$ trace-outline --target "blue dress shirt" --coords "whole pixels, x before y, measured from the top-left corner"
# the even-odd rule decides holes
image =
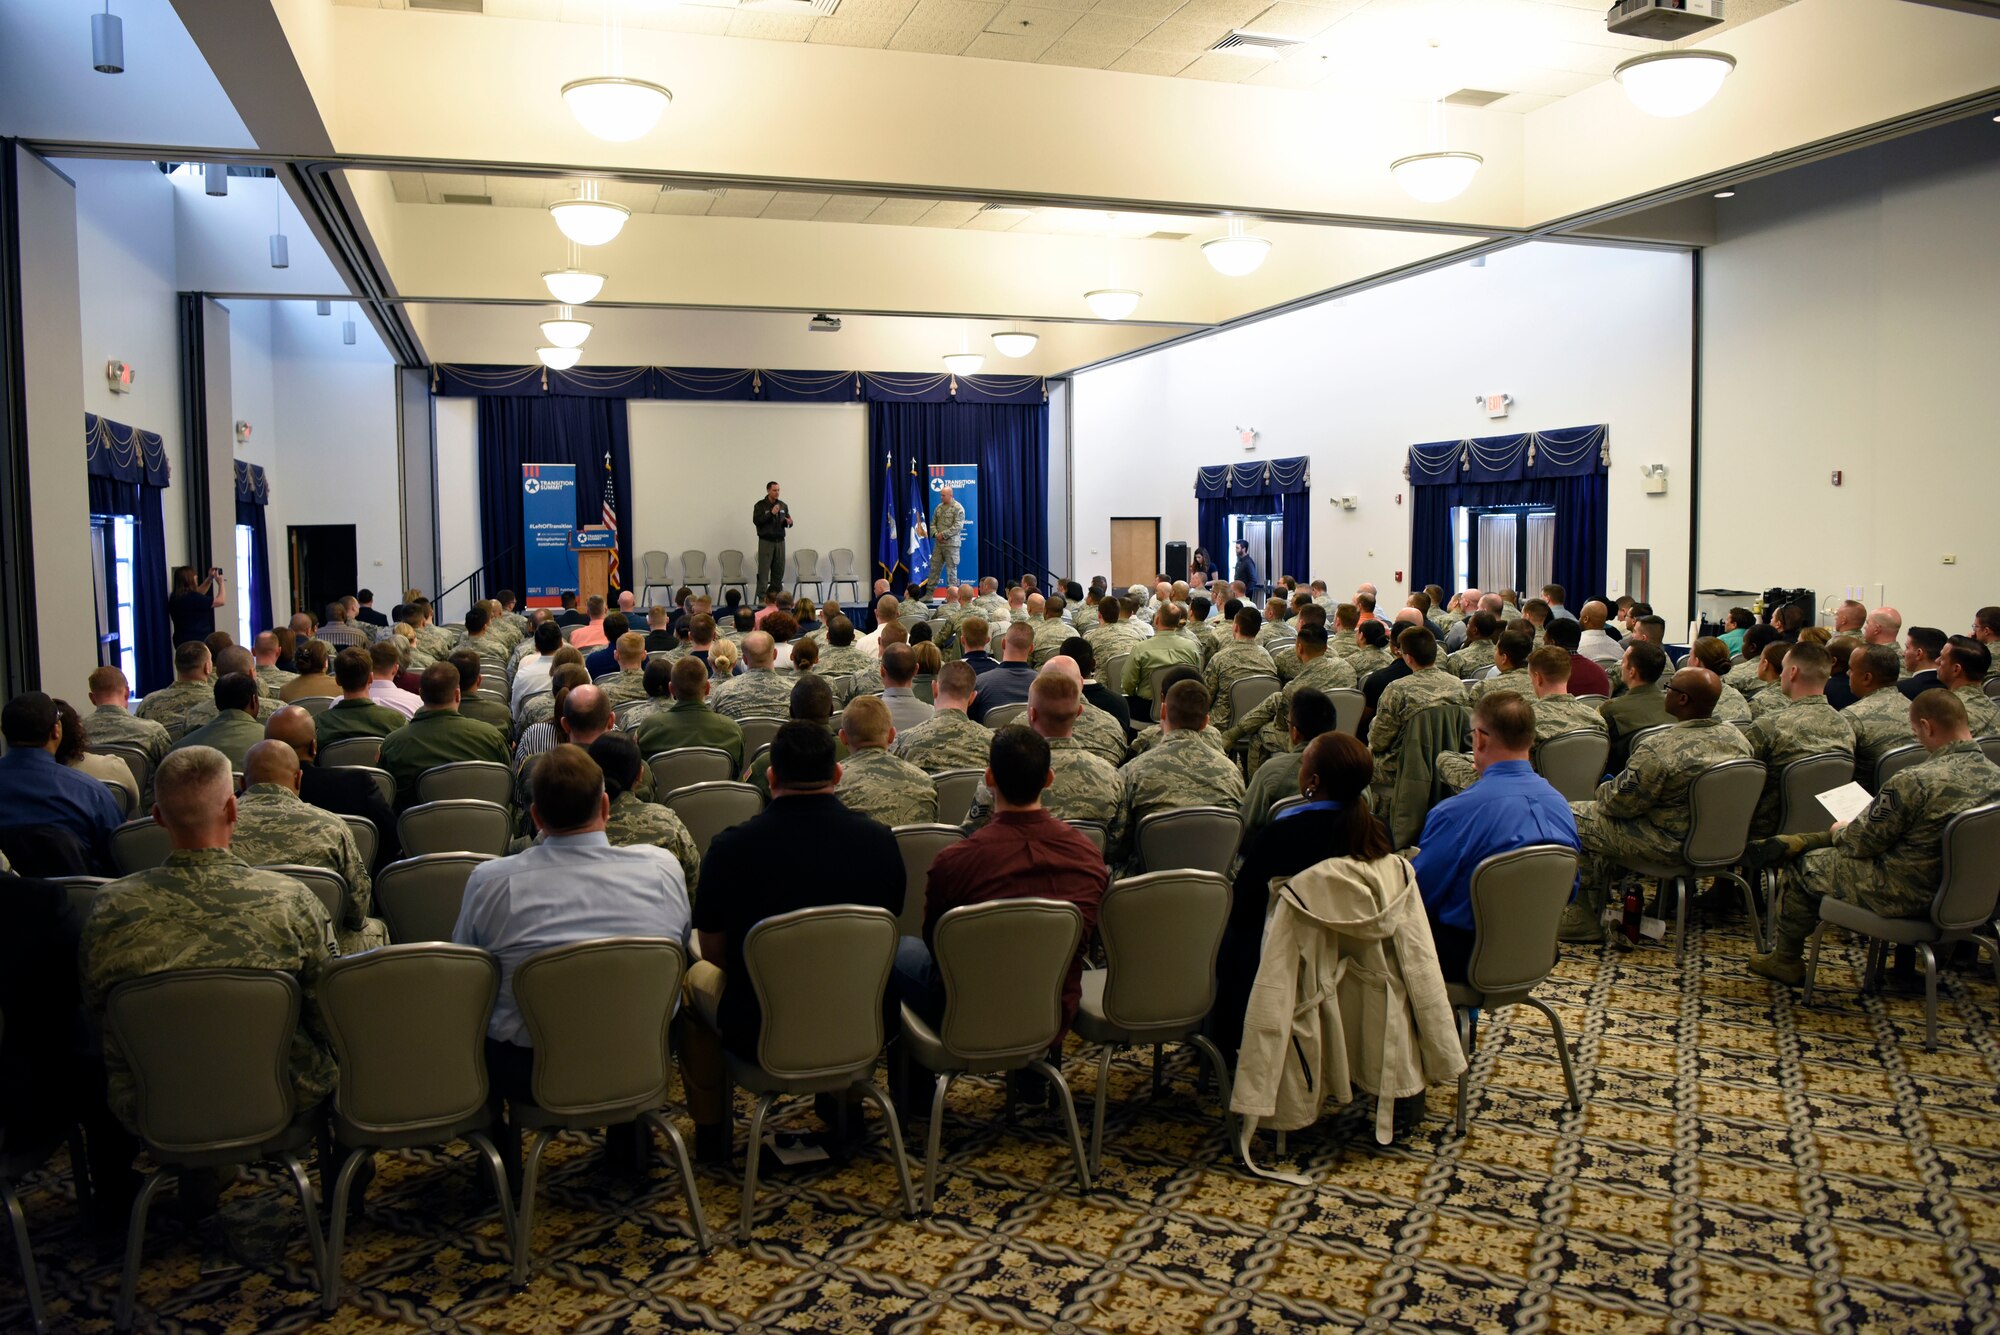
[[[584,666],[592,679],[619,670],[614,646],[608,645],[589,654],[585,658]]]
[[[1552,843],[1580,849],[1575,821],[1568,803],[1525,760],[1496,762],[1465,792],[1434,807],[1427,818],[1413,865],[1427,910],[1437,922],[1466,931],[1474,930],[1470,893],[1472,875],[1481,860],[1531,844]]]
[[[488,1029],[491,1039],[531,1047],[530,1037],[512,994],[512,975],[521,962],[546,949],[585,940],[622,936],[666,937],[687,945],[691,912],[683,870],[671,853],[650,845],[613,847],[602,832],[551,837],[519,854],[480,864],[468,879],[452,940],[488,950],[500,961],[501,981]]]
[[[109,833],[123,823],[120,809],[104,782],[61,764],[44,748],[13,748],[0,758],[0,826],[54,826],[74,834],[94,858],[102,858]]]

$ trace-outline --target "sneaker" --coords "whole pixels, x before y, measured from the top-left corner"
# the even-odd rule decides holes
[[[1558,940],[1562,942],[1584,944],[1601,944],[1604,938],[1604,926],[1582,902],[1573,902],[1566,909],[1559,923]]]
[[[1804,961],[1798,956],[1774,952],[1752,956],[1747,963],[1751,971],[1763,977],[1794,987],[1803,985],[1805,973]]]

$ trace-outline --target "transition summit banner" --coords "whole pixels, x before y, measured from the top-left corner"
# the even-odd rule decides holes
[[[562,593],[576,588],[577,560],[571,544],[576,518],[576,485],[574,464],[522,464],[522,503],[526,606],[557,607]]]

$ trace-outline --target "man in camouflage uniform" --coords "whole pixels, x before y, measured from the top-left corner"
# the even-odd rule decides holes
[[[607,840],[614,847],[646,845],[661,848],[673,855],[683,871],[690,899],[698,888],[701,855],[693,836],[679,816],[669,807],[642,799],[635,789],[645,768],[637,746],[624,734],[613,732],[600,735],[588,746],[588,753],[604,772],[607,791],[613,794],[605,829]]]
[[[1099,623],[1082,634],[1090,645],[1099,669],[1098,680],[1115,691],[1120,689],[1121,682],[1108,680],[1105,674],[1109,671],[1111,659],[1117,655],[1134,652],[1143,639],[1134,625],[1124,619],[1124,605],[1116,598],[1106,597],[1099,605]]]
[[[213,655],[211,680],[218,682],[225,676],[242,675],[250,678],[256,686],[259,703],[257,713],[265,717],[283,703],[279,695],[265,686],[255,675],[255,662],[250,652],[240,646],[231,645]],[[182,735],[182,739],[215,721],[219,711],[212,692],[208,700],[190,705],[185,716],[186,731]]]
[[[224,753],[235,767],[240,767],[249,748],[264,739],[260,711],[261,702],[254,677],[244,673],[230,673],[217,680],[212,691],[215,708],[214,717],[207,723],[188,732],[175,744],[177,748],[198,746],[211,747]]]
[[[1446,670],[1463,680],[1474,679],[1483,675],[1487,669],[1494,665],[1496,639],[1500,629],[1498,617],[1491,612],[1479,611],[1466,621],[1467,633],[1462,647],[1448,657],[1445,664]]]
[[[1290,682],[1299,672],[1300,664],[1295,643],[1281,647],[1272,654],[1275,669],[1282,682]],[[1309,625],[1325,629],[1327,622],[1326,613],[1318,604],[1304,599],[1295,616],[1293,627],[1294,638]]]
[[[844,805],[891,827],[936,822],[938,814],[937,792],[930,776],[916,766],[887,753],[895,734],[887,706],[878,696],[862,696],[850,702],[843,711],[839,735],[850,751],[834,791]]]
[[[1888,780],[1866,813],[1823,834],[1784,836],[1753,848],[1754,860],[1764,862],[1777,853],[1789,858],[1779,873],[1780,896],[1773,923],[1773,950],[1750,959],[1750,969],[1762,976],[1797,987],[1803,980],[1803,944],[1818,925],[1820,899],[1826,894],[1886,917],[1924,918],[1941,884],[1944,827],[1957,815],[2000,798],[2000,772],[1973,739],[1961,700],[1947,690],[1921,692],[1907,707],[1912,729],[1931,756]]]
[[[1615,773],[1626,766],[1634,734],[1646,728],[1670,724],[1675,717],[1669,707],[1662,682],[1668,666],[1665,653],[1659,646],[1634,639],[1625,650],[1616,675],[1624,691],[1599,708],[1612,740],[1608,772]]]
[[[1088,643],[1073,637],[1066,645],[1070,652],[1053,657],[1042,671],[1062,673],[1076,682],[1082,694],[1081,712],[1072,729],[1072,736],[1083,749],[1100,758],[1115,769],[1123,764],[1129,752],[1124,726],[1116,717],[1089,699],[1092,688],[1103,690],[1087,678],[1083,670],[1084,659],[1075,655],[1080,654],[1089,657]]]
[[[785,717],[793,679],[775,672],[775,642],[767,632],[753,631],[745,636],[742,645],[744,672],[724,682],[715,689],[712,704],[716,712],[739,721],[752,717]],[[822,663],[821,674],[828,671]]]
[[[1443,704],[1467,708],[1467,697],[1460,680],[1439,665],[1437,638],[1423,625],[1408,626],[1397,639],[1398,655],[1411,670],[1409,675],[1388,684],[1380,696],[1367,739],[1375,764],[1373,787],[1380,811],[1386,810],[1400,767],[1399,745],[1403,732],[1423,710]]]
[[[971,602],[971,609],[983,617],[991,624],[1004,620],[1007,615],[1007,599],[1000,593],[997,579],[989,576],[979,580],[979,594]]]
[[[1268,654],[1270,645],[1275,640],[1288,637],[1292,632],[1286,621],[1288,607],[1283,597],[1272,597],[1266,601],[1263,611],[1263,623],[1259,629],[1255,643]]]
[[[948,589],[956,583],[961,544],[966,517],[963,506],[955,500],[951,486],[944,486],[939,491],[937,503],[933,510],[930,531],[934,547],[934,566],[943,585]]]
[[[1751,826],[1752,838],[1766,837],[1777,833],[1782,797],[1782,770],[1788,763],[1810,756],[1829,753],[1852,757],[1854,745],[1852,728],[1826,698],[1823,690],[1830,675],[1830,660],[1825,648],[1807,641],[1792,645],[1785,656],[1779,691],[1759,697],[1780,699],[1782,703],[1752,724],[1746,732],[1754,756],[1767,766],[1766,779]]]
[[[89,699],[94,708],[83,720],[88,743],[93,746],[113,745],[128,746],[140,750],[156,768],[173,743],[162,724],[129,713],[130,684],[120,669],[107,665],[93,669],[88,678]]]
[[[1555,646],[1545,646],[1529,656],[1528,669],[1535,719],[1535,734],[1529,760],[1535,764],[1541,746],[1552,737],[1575,731],[1605,732],[1605,725],[1599,711],[1575,699],[1568,691],[1572,662],[1569,652]],[[1441,785],[1454,794],[1464,791],[1477,779],[1477,771],[1470,754],[1446,753],[1437,757],[1436,768]]]
[[[280,648],[277,638],[273,632],[267,630],[258,633],[255,638],[253,651],[254,673],[259,683],[261,694],[276,699],[284,686],[296,678],[297,674],[280,669],[277,665]]]
[[[1958,697],[1968,716],[1968,725],[1974,738],[2000,735],[2000,709],[1983,692],[1983,682],[1991,668],[1991,652],[1985,644],[1971,636],[1952,636],[1937,658],[1938,683]]]
[[[614,707],[646,697],[644,668],[647,660],[644,637],[636,632],[629,632],[620,636],[613,647],[619,671],[599,683]]]
[[[1267,758],[1297,748],[1291,738],[1289,701],[1303,688],[1323,692],[1356,688],[1356,680],[1348,663],[1329,654],[1324,626],[1309,624],[1300,630],[1296,646],[1299,668],[1280,692],[1273,693],[1220,733],[1225,749],[1231,749],[1246,736],[1250,741],[1246,763],[1253,777]]]
[[[372,882],[349,825],[342,817],[307,804],[298,796],[302,773],[297,753],[284,741],[264,740],[251,747],[244,760],[245,789],[237,801],[237,823],[230,847],[238,858],[251,865],[293,864],[326,868],[343,876],[347,890],[333,928],[341,955],[354,954],[390,943],[387,923],[369,916]]]
[[[930,719],[896,735],[890,747],[890,754],[914,765],[933,776],[952,769],[984,768],[993,733],[982,725],[971,720],[967,713],[976,689],[976,673],[964,662],[946,663],[936,677],[933,687],[933,714]]]
[[[1494,640],[1494,664],[1498,674],[1478,681],[1469,693],[1469,700],[1474,704],[1488,693],[1507,691],[1532,699],[1533,686],[1528,669],[1529,658],[1535,651],[1531,636],[1520,627],[1510,627]]]
[[[1389,646],[1388,627],[1379,619],[1357,624],[1352,635],[1346,638],[1350,646],[1344,656],[1354,671],[1358,683],[1365,683],[1371,675],[1389,666],[1396,660]]]
[[[788,699],[789,719],[793,721],[812,722],[834,737],[836,762],[844,763],[850,755],[847,746],[838,736],[833,718],[835,702],[828,684],[818,674],[808,674],[797,679]],[[768,799],[771,795],[768,779],[771,749],[767,747],[760,754],[753,757],[745,768],[744,781],[757,787]]]
[[[1306,747],[1317,737],[1335,730],[1336,715],[1333,703],[1320,689],[1302,684],[1284,697],[1287,720],[1286,746],[1269,754],[1252,772],[1240,810],[1244,827],[1244,843],[1269,823],[1271,809],[1280,801],[1300,794],[1300,768]]]
[[[174,655],[176,679],[171,685],[147,695],[133,712],[137,718],[160,724],[174,742],[193,728],[187,721],[188,712],[198,705],[212,703],[213,662],[206,644],[200,641],[190,641],[177,647]]]
[[[1849,686],[1857,699],[1839,714],[1853,731],[1857,779],[1869,784],[1884,753],[1916,741],[1909,719],[1908,700],[1897,688],[1899,661],[1894,646],[1864,644],[1851,652],[1848,675]]]
[[[98,891],[83,929],[79,954],[86,1001],[101,1028],[112,990],[121,983],[173,969],[240,968],[291,973],[303,991],[298,1028],[291,1040],[289,1068],[298,1108],[313,1108],[331,1092],[338,1076],[335,1060],[316,1006],[314,991],[321,973],[337,952],[330,920],[316,896],[296,880],[246,866],[229,848],[237,807],[229,760],[211,748],[190,748],[170,754],[160,766],[156,813],[173,843],[165,865],[110,882]],[[136,1092],[130,1065],[107,1030],[104,1053],[110,1108],[128,1128],[136,1129]]]
[[[1117,812],[1120,789],[1119,770],[1083,747],[1071,733],[1084,705],[1078,678],[1062,671],[1043,670],[1031,684],[1025,723],[1049,744],[1052,781],[1042,794],[1041,805],[1058,819],[1096,821],[1109,828]],[[967,830],[976,830],[992,819],[994,796],[983,779],[976,788],[964,823]]]
[[[1748,699],[1752,699],[1772,683],[1765,680],[1760,672],[1763,649],[1779,638],[1777,631],[1766,624],[1760,624],[1749,629],[1744,636],[1741,649],[1742,661],[1731,668],[1723,679],[1723,683],[1735,688]]]
[[[1171,602],[1161,604],[1154,616],[1155,635],[1130,650],[1122,681],[1106,685],[1126,697],[1135,716],[1151,708],[1153,697],[1152,674],[1157,670],[1177,664],[1200,668],[1202,655],[1199,643],[1185,628],[1186,612]]]
[[[1217,806],[1239,810],[1245,794],[1245,783],[1235,764],[1221,748],[1201,739],[1210,729],[1208,690],[1197,682],[1179,682],[1167,691],[1159,744],[1126,765],[1120,772],[1120,792],[1107,846],[1107,861],[1115,866],[1134,853],[1137,827],[1145,817],[1158,812],[1196,806]]]
[[[1059,595],[1053,595],[1044,601],[1042,619],[1034,624],[1035,637],[1030,659],[1030,664],[1038,669],[1062,651],[1062,643],[1073,634],[1072,628],[1064,619],[1063,614],[1067,606],[1066,600]]]
[[[866,670],[876,664],[873,656],[857,644],[854,625],[847,618],[841,617],[826,623],[827,639],[816,670],[823,676],[845,676]]]
[[[1226,730],[1233,722],[1230,712],[1230,692],[1235,682],[1254,676],[1265,675],[1275,676],[1275,666],[1267,653],[1256,642],[1263,623],[1261,615],[1253,608],[1245,607],[1237,613],[1231,629],[1231,638],[1209,660],[1204,669],[1204,685],[1212,703],[1211,720],[1216,728]]]
[[[1736,726],[1711,718],[1720,683],[1705,669],[1689,667],[1676,672],[1666,688],[1667,710],[1678,721],[1672,728],[1639,741],[1626,767],[1600,787],[1594,800],[1571,803],[1584,853],[1580,893],[1564,914],[1558,933],[1562,941],[1597,943],[1604,939],[1602,916],[1615,866],[1623,862],[1657,863],[1678,860],[1690,820],[1689,794],[1696,777],[1719,762],[1751,757],[1750,742]]]

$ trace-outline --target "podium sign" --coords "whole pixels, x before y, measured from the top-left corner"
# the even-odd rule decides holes
[[[577,517],[575,465],[524,463],[522,467],[522,498],[525,606],[558,607],[562,592],[577,587],[577,558],[571,543]]]
[[[586,600],[592,596],[608,598],[609,569],[611,556],[616,547],[616,533],[602,524],[576,529],[571,545],[577,574],[577,588],[580,599]]]

